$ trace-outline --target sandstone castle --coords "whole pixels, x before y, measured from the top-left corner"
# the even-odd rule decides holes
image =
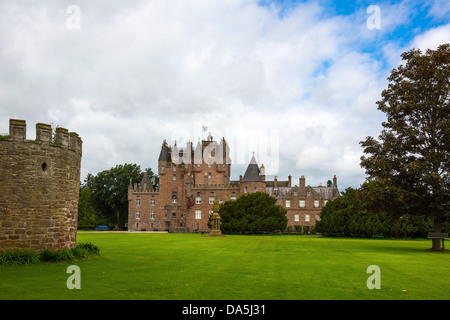
[[[299,180],[299,185],[292,185],[292,177],[288,176],[288,180],[280,181],[275,176],[273,181],[266,181],[264,165],[259,166],[253,156],[244,174],[236,181],[230,180],[231,172],[231,163],[228,144],[224,138],[219,141],[214,141],[210,133],[206,140],[199,141],[194,149],[191,142],[187,142],[185,150],[179,149],[176,144],[172,147],[164,141],[162,145],[158,161],[159,190],[154,189],[146,173],[140,183],[130,184],[128,191],[129,210],[128,215],[128,229],[132,231],[175,230],[187,232],[209,231],[207,224],[209,217],[213,212],[213,204],[216,196],[220,203],[231,200],[235,200],[244,194],[261,191],[276,197],[277,203],[287,209],[288,226],[297,231],[302,226],[309,230],[320,217],[321,208],[330,200],[339,196],[336,175],[333,179],[332,186],[318,186],[312,187],[306,184],[304,175]]]
[[[82,142],[78,135],[63,128],[57,128],[55,138],[50,125],[41,123],[36,124],[36,140],[26,140],[26,122],[22,120],[11,119],[9,123],[9,135],[0,136],[0,211],[0,251],[31,249],[35,250],[46,249],[59,249],[75,247],[76,243],[77,220],[78,214],[78,198],[80,183],[80,170],[82,151]]]

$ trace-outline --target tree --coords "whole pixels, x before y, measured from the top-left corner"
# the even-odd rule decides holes
[[[81,188],[79,195],[78,208],[78,226],[93,226],[98,223],[95,210],[92,203],[92,192],[89,186],[85,186]]]
[[[449,116],[450,112],[450,44],[444,44],[433,50],[428,49],[425,54],[415,48],[401,55],[406,64],[393,69],[388,79],[390,82],[387,89],[382,91],[382,100],[377,102],[378,109],[386,114],[387,120],[382,123],[383,128],[378,141],[372,137],[367,137],[365,141],[360,142],[366,155],[361,157],[361,165],[366,171],[369,180],[373,179],[400,195],[395,208],[389,201],[383,203],[387,206],[386,213],[399,215],[406,214],[429,216],[434,219],[434,232],[440,232],[443,223],[449,220],[450,194],[449,158],[450,130]],[[440,250],[440,242],[433,240],[433,250]]]
[[[256,192],[249,194],[244,194],[236,200],[231,200],[226,202],[220,206],[219,213],[221,220],[221,230],[224,232],[242,232],[246,233],[263,232],[271,232],[284,230],[287,224],[286,209],[276,204],[276,199],[268,194],[261,192]]]
[[[99,215],[107,219],[108,223],[115,224],[116,229],[128,220],[128,201],[127,196],[130,183],[140,182],[144,174],[141,170],[139,165],[133,164],[118,165],[108,170],[102,171],[95,176],[88,174],[84,184],[91,189],[92,193],[91,197],[93,205]],[[151,182],[156,189],[159,178],[153,173],[151,169],[146,169]]]
[[[432,231],[432,223],[429,217],[416,215],[405,214],[400,216],[398,215],[389,214],[384,210],[388,208],[394,208],[402,202],[402,194],[396,194],[396,189],[390,189],[381,184],[373,180],[363,183],[358,189],[348,188],[344,191],[340,197],[328,202],[321,212],[321,219],[316,224],[316,230],[322,234],[330,236],[334,235],[341,236],[360,237],[383,238],[414,238],[427,236],[427,232]],[[390,205],[383,205],[386,201]],[[448,229],[448,224],[443,227]]]

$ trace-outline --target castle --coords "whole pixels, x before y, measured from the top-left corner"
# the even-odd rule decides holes
[[[82,151],[82,141],[76,133],[63,128],[57,128],[55,138],[50,125],[41,123],[36,124],[36,140],[26,140],[26,124],[25,120],[9,119],[9,135],[0,136],[0,209],[0,251],[31,249],[35,250],[72,248],[76,246],[76,239],[78,208],[78,199],[80,183],[80,171]]]
[[[333,179],[332,186],[320,186],[313,187],[306,185],[304,175],[299,180],[299,185],[292,186],[292,176],[285,181],[279,181],[276,175],[273,181],[266,181],[264,164],[259,167],[253,155],[244,174],[238,181],[230,181],[231,171],[231,160],[229,156],[229,145],[223,137],[218,144],[210,134],[206,140],[199,141],[194,150],[192,143],[188,141],[184,150],[177,148],[176,141],[173,149],[164,141],[162,145],[158,161],[159,190],[154,189],[146,172],[140,183],[130,184],[128,191],[129,210],[128,215],[128,227],[129,231],[179,230],[185,232],[193,232],[208,231],[208,220],[213,211],[213,206],[215,198],[219,199],[219,203],[238,199],[241,195],[259,191],[267,193],[277,198],[277,203],[287,210],[288,227],[298,231],[302,226],[309,230],[320,217],[321,208],[329,201],[339,196],[336,175]]]

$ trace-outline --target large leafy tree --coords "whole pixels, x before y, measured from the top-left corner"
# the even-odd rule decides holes
[[[433,50],[428,49],[423,55],[417,48],[401,54],[405,63],[392,70],[389,79],[388,89],[383,90],[381,100],[377,102],[378,109],[385,113],[387,119],[382,124],[383,128],[378,140],[370,136],[361,142],[365,155],[361,159],[361,166],[365,169],[369,179],[375,180],[387,190],[384,194],[389,194],[389,190],[398,195],[395,205],[387,199],[380,204],[391,214],[414,214],[428,216],[434,218],[434,232],[440,232],[442,224],[449,219],[450,193],[449,159],[450,137],[450,44],[444,44]],[[433,249],[440,250],[440,242],[433,239]]]
[[[255,192],[257,193],[245,194],[236,200],[228,201],[221,205],[219,210],[219,214],[221,218],[221,230],[224,232],[266,232],[281,231],[285,229],[287,224],[286,209],[276,204],[276,199],[268,194],[261,192]]]
[[[91,192],[91,198],[92,204],[99,216],[105,219],[111,224],[115,224],[116,228],[125,223],[128,218],[128,203],[127,194],[130,183],[140,182],[144,174],[141,170],[139,165],[135,164],[125,164],[123,165],[118,165],[110,169],[100,172],[95,176],[89,173],[85,181],[85,186],[90,188]],[[150,169],[146,169],[154,188],[157,188],[159,179]]]

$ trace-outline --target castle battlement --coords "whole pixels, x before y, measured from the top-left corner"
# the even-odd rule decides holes
[[[143,185],[135,183],[133,187],[129,187],[129,189],[133,190],[133,192],[148,193],[159,194],[159,192],[151,189],[148,186],[147,188],[147,183],[146,183]]]
[[[55,142],[53,142],[52,128],[49,124],[39,123],[36,124],[36,140],[26,140],[26,132],[27,126],[25,120],[14,119],[10,119],[9,124],[9,136],[2,139],[4,141],[34,143],[47,144],[56,147],[65,148],[76,152],[81,155],[82,151],[82,141],[76,132],[70,132],[66,129],[60,127],[56,128],[56,133]]]

